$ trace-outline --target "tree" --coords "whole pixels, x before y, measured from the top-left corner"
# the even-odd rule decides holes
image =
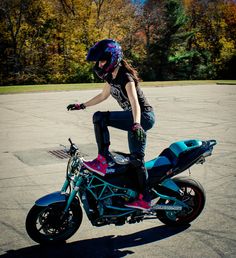
[[[78,82],[92,82],[98,80],[93,74],[92,68],[93,64],[86,62],[86,55],[89,48],[96,42],[105,38],[113,38],[121,43],[125,56],[139,71],[144,80],[196,79],[213,78],[236,78],[232,67],[235,67],[236,3],[232,0],[158,0],[135,1],[131,0],[39,0],[1,0],[0,5],[0,85],[17,84]]]
[[[236,4],[232,1],[227,1],[221,0],[217,1],[207,0],[200,0],[196,1],[189,1],[186,7],[186,11],[189,18],[188,29],[195,32],[188,44],[188,51],[192,51],[194,54],[190,60],[192,78],[198,78],[203,79],[207,78],[211,79],[219,77],[222,69],[232,58],[235,58],[235,33],[236,17],[235,13]]]
[[[144,32],[146,36],[146,49],[147,53],[146,66],[144,76],[152,80],[165,80],[172,79],[174,76],[171,63],[174,61],[169,57],[175,56],[176,52],[180,46],[184,43],[188,35],[183,31],[183,27],[186,21],[186,17],[184,11],[181,1],[177,0],[162,0],[160,1],[148,0],[144,6],[143,15],[143,23]]]
[[[3,69],[1,69],[1,77],[6,79],[7,83],[19,83],[36,82],[46,82],[40,79],[40,74],[42,65],[47,58],[46,55],[47,42],[52,26],[52,18],[50,18],[50,11],[47,7],[44,0],[37,1],[29,0],[3,0],[0,5],[1,15],[2,19],[0,21],[2,30],[3,38],[1,45],[1,61]],[[1,83],[3,83],[3,79]]]

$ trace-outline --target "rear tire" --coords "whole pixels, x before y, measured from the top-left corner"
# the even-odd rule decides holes
[[[81,224],[82,220],[82,211],[80,205],[76,203],[72,203],[67,214],[63,215],[63,211],[66,203],[55,203],[48,206],[40,206],[34,205],[29,212],[26,219],[26,230],[31,239],[41,244],[56,243],[63,242],[69,238],[77,231]]]
[[[189,177],[184,177],[182,178],[174,178],[173,180],[176,184],[184,193],[184,195],[179,197],[178,199],[186,203],[191,208],[187,209],[184,208],[184,209],[180,211],[164,211],[158,212],[158,217],[161,222],[167,225],[174,226],[182,226],[187,225],[198,217],[204,208],[206,200],[205,192],[201,184],[197,181]],[[173,201],[169,201],[162,199],[160,200],[159,200],[158,204],[169,204],[173,203]]]

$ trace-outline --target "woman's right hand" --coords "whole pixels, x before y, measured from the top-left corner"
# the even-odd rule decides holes
[[[132,131],[134,135],[138,141],[145,142],[146,138],[146,133],[142,127],[139,123],[134,123],[132,127]]]
[[[79,110],[87,108],[86,107],[83,103],[79,104],[77,103],[75,104],[69,104],[67,107],[67,109],[68,111],[73,110]]]

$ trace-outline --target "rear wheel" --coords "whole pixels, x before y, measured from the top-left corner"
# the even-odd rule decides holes
[[[176,226],[180,226],[187,225],[198,217],[202,211],[205,205],[206,198],[205,196],[205,192],[201,184],[195,180],[191,178],[187,177],[188,178],[174,178],[173,180],[183,192],[183,195],[178,198],[181,201],[188,205],[188,208],[184,208],[180,211],[160,211],[162,212],[157,214],[160,221],[167,225]],[[174,204],[174,201],[167,200],[161,199],[158,204]]]
[[[29,236],[35,241],[39,243],[52,243],[61,242],[66,240],[72,236],[78,229],[82,221],[82,211],[80,205],[74,203],[70,206],[69,210],[65,215],[63,212],[65,207],[65,203],[55,203],[46,207],[44,206],[40,206],[34,205],[29,212],[26,219],[26,229]]]

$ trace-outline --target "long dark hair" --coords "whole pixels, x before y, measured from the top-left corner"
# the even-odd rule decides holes
[[[121,63],[121,64],[125,69],[127,72],[131,74],[135,82],[136,87],[141,80],[139,77],[137,70],[130,64],[124,59],[122,59],[120,63]]]

